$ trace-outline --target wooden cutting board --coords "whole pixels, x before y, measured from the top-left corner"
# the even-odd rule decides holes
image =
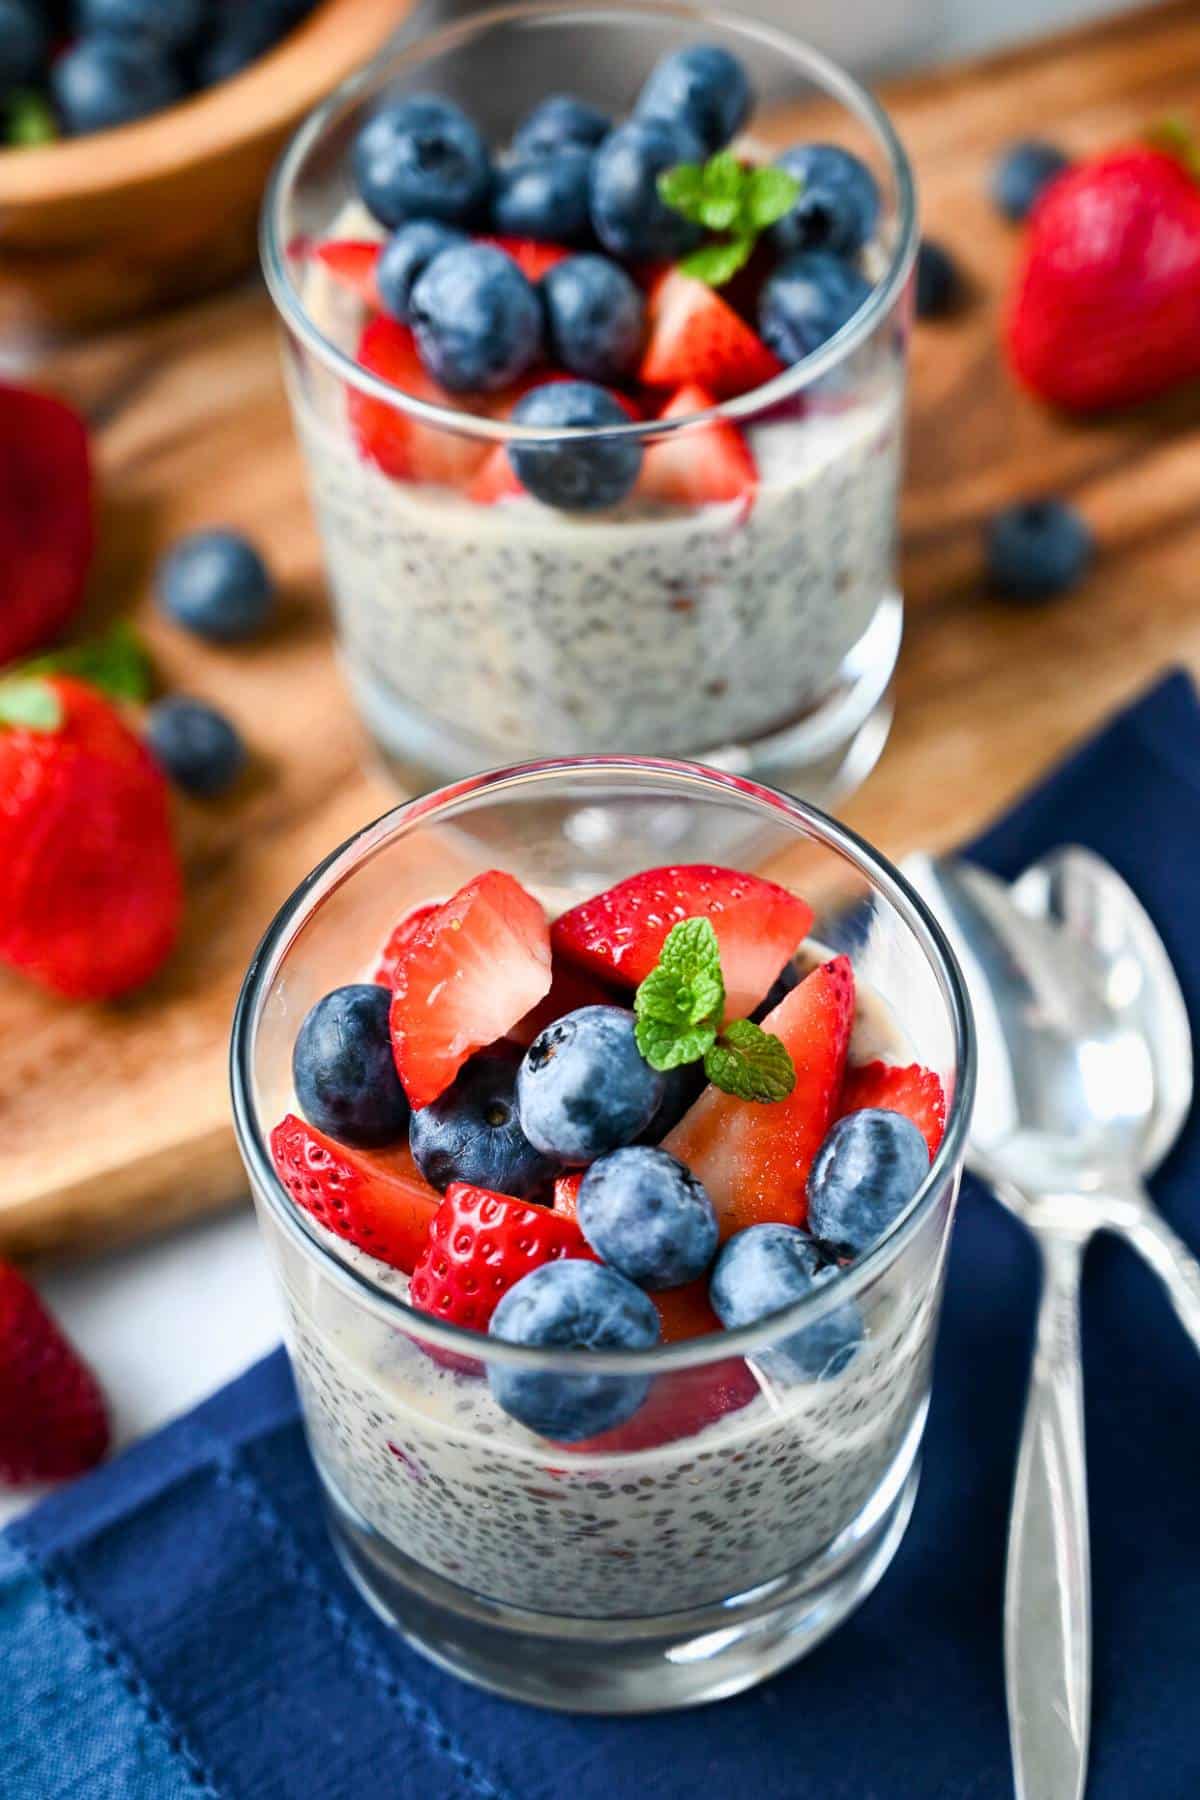
[[[183,946],[160,980],[132,1001],[102,1010],[60,1005],[0,971],[0,1252],[81,1247],[158,1229],[244,1193],[229,1120],[226,1080],[227,1033],[241,975],[271,913],[319,856],[393,800],[383,777],[363,768],[361,743],[333,663],[317,545],[282,392],[270,305],[257,289],[58,352],[35,372],[83,405],[96,430],[104,502],[93,619],[134,609],[167,685],[211,697],[238,718],[254,751],[253,774],[229,802],[183,812],[190,903]],[[1070,743],[1170,662],[1200,668],[1200,392],[1099,424],[1056,421],[1014,389],[996,352],[996,319],[1016,238],[986,203],[986,174],[997,147],[1023,133],[1049,134],[1077,153],[1108,145],[1168,113],[1196,113],[1200,84],[1200,11],[1187,2],[1148,10],[1028,49],[895,83],[885,93],[917,168],[925,223],[965,265],[973,292],[957,318],[916,328],[910,448],[903,512],[908,631],[899,674],[897,724],[880,768],[846,810],[848,820],[891,853],[957,841],[1024,787]],[[210,649],[157,622],[147,596],[156,553],[180,532],[216,521],[247,529],[263,547],[284,588],[280,621],[268,639],[240,652]],[[1096,526],[1102,556],[1084,589],[1049,610],[1023,612],[986,599],[980,585],[980,524],[993,507],[1035,490],[1070,494]]]

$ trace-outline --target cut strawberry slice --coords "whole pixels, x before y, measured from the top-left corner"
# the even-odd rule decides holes
[[[585,1171],[581,1169],[569,1172],[557,1178],[554,1185],[553,1211],[573,1219],[577,1217],[578,1207],[578,1195]]]
[[[555,958],[552,962],[552,979],[550,988],[543,1000],[517,1023],[507,1035],[516,1042],[526,1046],[547,1026],[566,1014],[585,1006],[614,1004],[613,990],[566,961]]]
[[[710,1303],[707,1278],[703,1277],[678,1288],[657,1291],[650,1295],[659,1313],[661,1338],[664,1343],[672,1343],[709,1335],[721,1330],[722,1326]]]
[[[476,238],[476,242],[497,248],[509,255],[529,281],[535,283],[550,269],[568,258],[574,253],[559,245],[523,237],[496,235],[486,235]]]
[[[428,1241],[413,1272],[410,1294],[412,1306],[438,1319],[484,1333],[502,1296],[526,1274],[545,1263],[565,1259],[598,1260],[575,1221],[545,1207],[532,1205],[465,1183],[451,1183],[430,1225]]]
[[[440,903],[434,902],[419,906],[403,918],[393,929],[381,954],[372,979],[376,983],[391,988],[395,986],[395,970],[405,953],[407,947],[425,921],[438,911]]]
[[[646,386],[676,389],[695,382],[721,400],[749,391],[780,375],[784,366],[756,334],[712,288],[673,269],[657,280],[648,297],[648,340],[639,374]]]
[[[375,312],[382,308],[376,280],[381,244],[368,240],[330,240],[313,246],[312,255],[342,286],[346,287]]]
[[[442,1197],[421,1177],[407,1148],[368,1154],[355,1152],[336,1142],[291,1113],[271,1133],[271,1151],[277,1174],[293,1201],[327,1229],[392,1267],[411,1273],[425,1246],[430,1226]]]
[[[438,426],[428,425],[385,402],[351,388],[347,396],[351,432],[362,455],[394,479],[465,487],[488,453],[487,443]],[[360,337],[356,358],[361,366],[412,397],[465,413],[468,409],[462,397],[452,395],[438,385],[424,368],[411,330],[382,314],[369,321]]]
[[[468,498],[481,505],[492,505],[502,501],[526,497],[526,491],[514,471],[504,445],[496,445],[489,452],[468,487]]]
[[[699,505],[751,499],[757,482],[757,469],[744,435],[731,421],[719,419],[710,424],[677,432],[647,449],[637,491],[641,496],[676,504]],[[679,390],[662,413],[663,420],[685,417],[708,409],[717,404],[712,394],[694,383]]]
[[[742,1359],[728,1359],[720,1362],[661,1375],[654,1383],[644,1404],[626,1423],[596,1437],[561,1446],[574,1454],[611,1452],[630,1453],[690,1437],[723,1416],[741,1409],[758,1396],[759,1388],[749,1368]]]
[[[897,1112],[910,1119],[924,1135],[932,1159],[941,1144],[946,1122],[946,1097],[940,1080],[936,1073],[917,1064],[898,1066],[876,1061],[848,1069],[837,1116],[869,1107]]]
[[[3,569],[3,597],[0,603],[0,665],[26,655],[55,639],[71,621],[81,605],[94,547],[92,466],[87,429],[79,413],[49,395],[0,383],[0,565]]]
[[[769,990],[781,967],[790,959],[812,925],[812,911],[801,898],[769,880],[713,865],[666,866],[637,874],[558,917],[551,930],[554,951],[602,977],[636,987],[655,966],[665,938],[677,921],[701,915],[711,920],[720,946],[728,1018],[746,1016]]]
[[[474,1051],[506,1035],[547,993],[552,982],[549,934],[543,909],[510,874],[492,869],[469,882],[422,923],[395,962],[390,1027],[396,1066],[412,1106],[428,1106],[449,1084]]]
[[[751,1224],[770,1222],[804,1225],[807,1215],[806,1183],[810,1166],[835,1117],[842,1087],[855,1007],[854,973],[848,958],[838,957],[812,971],[763,1021],[763,1029],[782,1038],[796,1068],[796,1087],[786,1100],[769,1103],[746,1102],[710,1086],[664,1141],[663,1148],[685,1162],[705,1185],[717,1213],[723,1238]]]

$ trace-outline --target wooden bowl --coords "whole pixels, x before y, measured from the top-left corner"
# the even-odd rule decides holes
[[[234,78],[135,124],[34,149],[0,151],[0,330],[43,334],[98,325],[216,289],[251,266],[255,253],[258,210],[267,175],[287,136],[314,104],[374,53],[405,20],[416,0],[325,0],[275,48]]]

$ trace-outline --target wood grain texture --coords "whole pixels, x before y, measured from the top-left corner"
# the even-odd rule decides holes
[[[317,859],[392,800],[383,778],[363,771],[360,740],[332,661],[317,546],[281,388],[269,303],[253,290],[105,337],[56,356],[41,373],[81,402],[96,424],[105,504],[93,615],[135,607],[168,686],[211,696],[239,720],[254,749],[254,774],[230,802],[183,813],[190,899],[183,949],[156,985],[129,1003],[100,1011],[57,1004],[0,972],[0,1250],[21,1251],[87,1244],[165,1225],[244,1191],[229,1124],[225,1068],[228,1027],[241,975],[271,913]],[[845,816],[889,853],[954,842],[974,830],[1097,721],[1172,661],[1200,670],[1200,397],[1196,391],[1112,421],[1076,425],[1051,416],[1015,390],[996,353],[996,317],[1016,238],[986,203],[986,173],[997,147],[1021,132],[1047,131],[1079,153],[1134,134],[1157,115],[1192,108],[1200,88],[1200,13],[1187,3],[1138,14],[1034,49],[903,82],[886,94],[918,169],[926,229],[949,245],[968,270],[973,294],[957,318],[916,329],[909,461],[903,511],[907,636],[899,674],[897,725],[881,765]],[[155,552],[182,530],[219,521],[249,530],[263,546],[284,586],[282,617],[268,640],[237,653],[203,647],[157,620],[147,597]],[[980,579],[980,523],[994,506],[1036,490],[1069,494],[1096,525],[1102,556],[1086,587],[1049,610],[1018,612],[984,596]]]

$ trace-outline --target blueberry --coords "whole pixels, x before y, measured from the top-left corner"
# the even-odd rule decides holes
[[[590,181],[593,152],[578,146],[562,146],[551,156],[528,156],[507,164],[497,172],[493,196],[493,223],[500,234],[571,244],[585,242],[590,236]]]
[[[542,1031],[527,1051],[518,1076],[517,1094],[522,1129],[536,1147],[568,1164],[587,1164],[598,1156],[631,1142],[650,1122],[663,1096],[663,1077],[642,1058],[635,1042],[633,1013],[617,1006],[591,1005],[569,1013]]]
[[[708,1084],[702,1062],[681,1065],[665,1073],[663,1097],[659,1106],[649,1124],[636,1141],[652,1145],[658,1144],[690,1109]]]
[[[718,1240],[718,1225],[713,1205],[703,1185],[683,1163],[660,1148],[628,1145],[598,1159],[585,1172],[577,1197],[578,1223],[590,1245],[605,1262],[639,1285],[652,1289],[674,1288],[699,1278],[715,1256]]]
[[[292,1060],[293,1082],[299,1104],[310,1124],[343,1143],[366,1148],[387,1146],[401,1139],[409,1122],[409,1105],[395,1068],[389,1025],[391,994],[385,986],[354,984],[337,988],[317,1002],[305,1017],[295,1041]]]
[[[1040,140],[1023,140],[1010,145],[993,164],[990,181],[990,192],[996,208],[1013,222],[1024,221],[1047,185],[1070,166],[1071,159],[1058,147]]]
[[[254,636],[264,627],[272,611],[274,598],[272,582],[261,557],[247,539],[231,531],[218,529],[195,532],[179,540],[162,558],[155,576],[160,604],[175,621],[201,637],[218,642],[238,642]]]
[[[772,227],[772,239],[783,255],[802,250],[822,250],[848,257],[855,255],[876,231],[880,207],[879,189],[871,172],[857,156],[837,146],[819,143],[796,145],[777,158],[777,166],[794,175],[801,184],[801,193],[791,210]]]
[[[445,250],[434,258],[413,284],[409,302],[410,319],[424,363],[439,382],[452,391],[497,389],[518,378],[536,359],[541,346],[542,310],[536,292],[512,258],[494,246],[470,244]]]
[[[0,0],[0,95],[33,82],[41,76],[49,49],[49,32],[33,0]]]
[[[491,186],[491,167],[487,147],[476,126],[458,106],[436,95],[413,95],[382,108],[359,132],[353,150],[354,171],[361,197],[370,212],[383,224],[392,229],[414,218],[429,218],[452,224],[467,224],[483,213]]]
[[[922,318],[942,316],[953,310],[961,292],[961,279],[957,266],[947,250],[935,240],[923,239],[919,247],[916,265],[915,302],[917,316]]]
[[[195,38],[204,22],[208,7],[207,0],[77,0],[76,13],[77,26],[81,33],[109,33],[120,36],[141,35],[156,40],[169,49],[181,49]]]
[[[850,265],[828,251],[798,252],[779,265],[765,283],[759,301],[759,321],[761,336],[784,362],[794,363],[818,349],[847,323],[871,294],[870,284]]]
[[[614,255],[630,258],[674,260],[699,244],[704,230],[665,205],[656,191],[659,174],[681,162],[694,162],[703,158],[703,148],[688,129],[675,121],[656,119],[632,120],[613,131],[596,152],[592,165],[591,192],[592,221],[598,239]]]
[[[175,695],[156,703],[147,714],[145,728],[147,741],[154,756],[173,781],[185,791],[202,798],[214,798],[231,789],[246,764],[246,751],[239,733],[223,713],[202,702]]]
[[[382,305],[389,314],[401,322],[408,323],[411,292],[416,281],[432,260],[444,250],[470,243],[466,234],[453,227],[430,220],[415,220],[400,227],[384,244],[377,264],[376,283]]]
[[[548,1187],[561,1165],[533,1147],[521,1129],[516,1102],[516,1078],[523,1054],[517,1045],[498,1044],[476,1054],[462,1068],[451,1085],[436,1100],[414,1113],[410,1128],[410,1146],[419,1170],[433,1186],[443,1193],[452,1181],[461,1181],[520,1199],[537,1199]]]
[[[247,6],[244,0],[225,0],[207,20],[194,61],[197,84],[202,87],[212,86],[235,75],[255,61],[291,30],[312,8],[312,0],[261,0],[257,5]]]
[[[789,961],[783,968],[763,999],[749,1016],[754,1023],[759,1023],[780,1004],[798,983],[800,979],[800,973],[795,964]]]
[[[52,63],[50,80],[53,98],[64,129],[72,135],[95,132],[132,122],[172,104],[183,95],[183,83],[160,44],[148,38],[99,35],[81,38]]]
[[[540,283],[550,349],[556,360],[573,373],[599,382],[611,382],[628,373],[638,359],[644,335],[646,309],[639,289],[621,266],[605,257],[591,254],[571,257],[549,270]]]
[[[897,1112],[864,1108],[840,1119],[824,1140],[808,1176],[809,1230],[840,1255],[858,1256],[876,1242],[908,1205],[930,1169],[929,1151],[923,1135],[911,1120]]]
[[[643,1291],[611,1268],[585,1260],[563,1260],[543,1264],[523,1277],[502,1297],[489,1323],[489,1336],[511,1343],[559,1349],[648,1350],[659,1342],[659,1320],[654,1304]],[[622,1424],[638,1410],[650,1389],[650,1375],[570,1374],[552,1370],[520,1369],[489,1363],[488,1377],[493,1397],[504,1411],[538,1434],[564,1443],[582,1440]]]
[[[546,156],[572,144],[593,150],[611,131],[611,119],[598,109],[572,95],[560,93],[547,96],[530,113],[515,132],[512,142],[513,151],[520,156]]]
[[[1020,502],[993,515],[986,525],[985,558],[990,585],[999,593],[1015,600],[1041,600],[1069,590],[1082,578],[1091,562],[1095,548],[1091,530],[1077,510],[1067,503],[1049,497]]]
[[[693,45],[663,57],[651,72],[635,104],[635,116],[640,119],[663,119],[684,123],[708,151],[716,151],[734,136],[750,114],[752,99],[746,72],[736,57],[718,45]]]
[[[636,439],[613,439],[589,441],[566,439],[544,443],[512,441],[507,452],[512,468],[525,488],[543,503],[568,511],[598,510],[617,504],[634,486],[641,468],[642,450]],[[512,417],[517,423],[547,428],[596,428],[629,423],[628,416],[615,399],[603,389],[581,381],[550,383],[530,390],[514,407]]]
[[[770,1223],[748,1227],[729,1238],[718,1256],[710,1285],[710,1301],[722,1324],[730,1329],[751,1325],[780,1312],[809,1295],[836,1274],[822,1264],[818,1248],[807,1232],[792,1226]],[[849,1301],[755,1357],[767,1373],[783,1380],[830,1378],[840,1373],[853,1358],[862,1340],[862,1322],[857,1306]]]

